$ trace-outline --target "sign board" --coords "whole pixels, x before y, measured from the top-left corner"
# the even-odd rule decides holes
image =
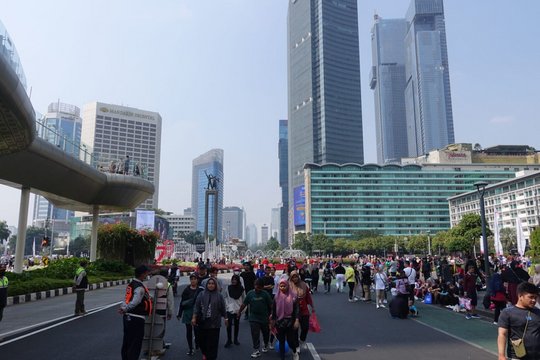
[[[154,230],[155,215],[155,211],[137,210],[136,213],[136,229],[138,230],[149,229]]]
[[[203,254],[201,253],[205,252],[205,243],[197,243],[196,245],[195,243],[195,248],[198,253]]]
[[[305,217],[305,185],[294,188],[294,226],[302,226],[306,224]]]

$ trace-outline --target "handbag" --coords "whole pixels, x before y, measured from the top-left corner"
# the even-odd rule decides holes
[[[527,320],[525,328],[523,334],[522,338],[514,340],[510,340],[516,357],[520,358],[525,357],[527,353],[526,352],[524,341],[524,337],[527,330],[528,324],[530,317],[530,311],[529,311],[527,316]]]
[[[312,332],[317,333],[321,332],[321,328],[316,315],[314,312],[312,312],[309,319],[309,330]]]
[[[432,304],[433,302],[433,300],[432,293],[430,293],[428,292],[425,296],[424,300],[424,304]]]

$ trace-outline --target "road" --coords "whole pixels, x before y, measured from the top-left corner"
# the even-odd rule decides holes
[[[408,358],[423,359],[470,359],[481,360],[494,358],[497,327],[486,320],[465,320],[464,316],[434,306],[419,304],[420,318],[404,320],[391,319],[386,309],[376,309],[374,304],[360,302],[348,303],[346,294],[334,293],[327,295],[315,292],[314,299],[322,330],[320,334],[309,334],[308,342],[313,344],[316,353],[313,357],[308,350],[302,350],[301,359],[313,359],[334,360],[363,358],[376,359]],[[122,298],[124,288],[120,287],[94,291],[88,294],[89,300],[96,307],[109,304],[110,307],[98,308],[84,317],[76,318],[69,316],[73,310],[74,296],[65,296],[6,308],[4,319],[13,325],[13,317],[23,318],[27,321],[18,328],[24,328],[36,316],[34,323],[42,322],[48,308],[55,308],[49,312],[49,319],[57,319],[48,327],[41,326],[38,331],[9,336],[0,345],[0,358],[22,359],[51,358],[60,360],[67,359],[118,359],[122,340],[122,322],[115,303]],[[228,349],[222,348],[225,341],[225,328],[221,332],[219,359],[248,359],[252,350],[248,322],[241,320],[240,345]],[[184,327],[177,319],[169,321],[165,340],[173,344],[162,359],[187,359]],[[276,352],[272,351],[261,358],[278,359]],[[0,333],[5,333],[4,321],[0,325]],[[68,317],[62,316],[60,309],[67,313]],[[197,354],[193,359],[199,360],[201,356]]]

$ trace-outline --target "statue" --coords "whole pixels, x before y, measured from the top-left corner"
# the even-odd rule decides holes
[[[206,176],[208,181],[206,189],[209,190],[216,190],[219,180],[219,178],[211,174],[208,174],[205,170],[205,174]]]

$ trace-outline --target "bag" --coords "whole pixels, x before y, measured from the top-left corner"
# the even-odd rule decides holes
[[[317,333],[321,332],[321,328],[316,315],[314,312],[312,312],[309,319],[309,330],[312,332]]]
[[[499,291],[495,293],[495,295],[490,298],[493,301],[501,302],[505,302],[507,301],[506,294],[503,292]]]
[[[432,293],[430,293],[428,292],[425,296],[424,300],[424,304],[433,304],[433,298]]]
[[[526,356],[527,355],[525,347],[524,340],[523,342],[526,333],[530,317],[530,310],[527,315],[527,320],[525,328],[523,334],[522,338],[514,340],[510,340],[516,357],[521,358]]]
[[[470,298],[460,297],[459,299],[459,303],[460,307],[465,309],[467,310],[471,310],[471,300]]]

